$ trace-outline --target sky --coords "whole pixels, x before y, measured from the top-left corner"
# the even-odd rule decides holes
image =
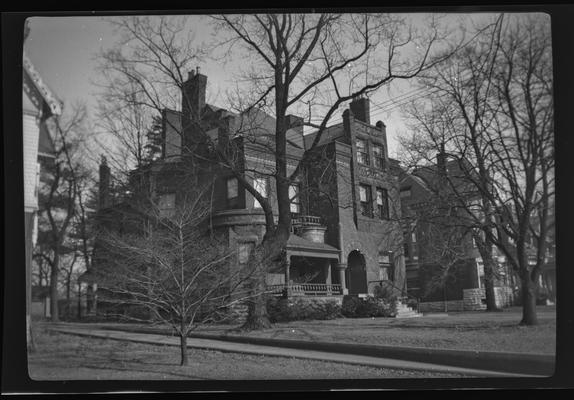
[[[85,102],[92,117],[97,103],[96,93],[99,89],[93,84],[98,78],[96,67],[98,51],[112,47],[119,38],[110,25],[104,18],[97,16],[86,17],[30,17],[30,32],[25,45],[25,51],[47,84],[53,91],[68,107],[78,101]],[[409,96],[416,95],[409,83],[402,82],[392,86],[390,94],[385,88],[371,98],[371,123],[382,120],[387,127],[387,134],[389,145],[389,155],[395,158],[397,150],[397,138],[400,133],[406,132],[407,128],[401,114],[401,102]],[[230,70],[235,67],[232,63],[225,65],[212,61],[205,61],[201,66],[201,73],[208,75],[208,100],[223,92],[233,83]],[[199,38],[208,38],[212,31],[208,24],[197,19],[193,24]],[[381,104],[387,111],[381,110]]]

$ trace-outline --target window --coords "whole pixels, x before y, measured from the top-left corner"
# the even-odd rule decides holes
[[[227,179],[226,184],[226,190],[227,208],[235,208],[239,207],[238,186],[238,181],[236,177],[232,177]]]
[[[238,248],[238,263],[241,264],[246,264],[252,251],[254,247],[254,243],[250,242],[246,242],[242,243],[239,243]]]
[[[388,280],[393,281],[394,279],[393,274],[393,270],[391,262],[389,253],[385,252],[380,254],[378,258],[379,264],[379,280]]]
[[[372,200],[371,187],[366,185],[359,185],[359,195],[361,207],[361,214],[367,216],[372,217]]]
[[[476,259],[477,266],[478,286],[479,289],[485,287],[485,283],[484,266],[483,261],[480,257]]]
[[[407,188],[402,188],[400,191],[400,197],[403,198],[407,198],[411,196],[411,188],[409,187]]]
[[[410,257],[409,245],[408,242],[405,241],[403,245],[404,257],[407,259],[411,258]]]
[[[382,145],[374,144],[373,145],[374,166],[378,169],[383,170],[385,165],[385,157],[384,148]]]
[[[227,179],[227,199],[229,200],[234,199],[238,197],[238,180],[235,178],[231,178]]]
[[[362,139],[357,139],[356,143],[357,151],[357,159],[360,164],[369,165],[369,155],[368,150],[367,141]]]
[[[418,260],[418,250],[417,241],[416,224],[412,223],[410,229],[410,239],[411,251],[410,253],[413,260]]]
[[[388,200],[388,193],[386,189],[378,188],[377,189],[377,204],[378,214],[380,219],[388,219],[389,217]]]
[[[299,214],[301,210],[300,198],[299,191],[300,193],[299,185],[297,184],[292,184],[289,188],[289,197],[291,202],[290,205],[290,209],[291,213]]]
[[[268,197],[268,183],[267,178],[255,178],[253,182],[254,189],[263,197],[266,198]],[[262,208],[262,207],[258,200],[254,198],[254,208]]]
[[[169,194],[163,194],[159,196],[158,208],[160,217],[164,218],[172,216],[175,210],[175,193],[171,193]]]

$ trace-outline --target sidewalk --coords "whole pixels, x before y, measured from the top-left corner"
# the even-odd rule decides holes
[[[188,347],[261,355],[302,358],[389,368],[423,370],[438,372],[458,373],[470,376],[497,377],[551,376],[554,368],[554,356],[493,352],[480,352],[404,347],[396,347],[303,341],[299,340],[274,339],[202,334],[193,334],[188,341]],[[179,346],[179,337],[169,336],[169,332],[155,328],[113,327],[92,327],[82,324],[59,324],[48,328],[64,333],[143,343],[175,346]]]

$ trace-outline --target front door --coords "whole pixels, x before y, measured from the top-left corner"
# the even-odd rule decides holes
[[[349,254],[348,259],[348,280],[347,285],[349,290],[349,294],[354,294],[367,293],[366,265],[364,257],[359,251],[355,250]]]

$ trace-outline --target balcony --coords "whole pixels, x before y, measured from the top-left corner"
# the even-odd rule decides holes
[[[292,216],[292,225],[291,229],[294,234],[312,242],[317,243],[325,243],[325,233],[327,229],[322,223],[321,218],[317,216],[301,215]]]
[[[341,285],[339,284],[304,283],[302,284],[295,283],[288,285],[283,284],[277,285],[272,285],[268,287],[269,293],[276,296],[283,295],[288,291],[289,296],[321,296],[342,295]]]

